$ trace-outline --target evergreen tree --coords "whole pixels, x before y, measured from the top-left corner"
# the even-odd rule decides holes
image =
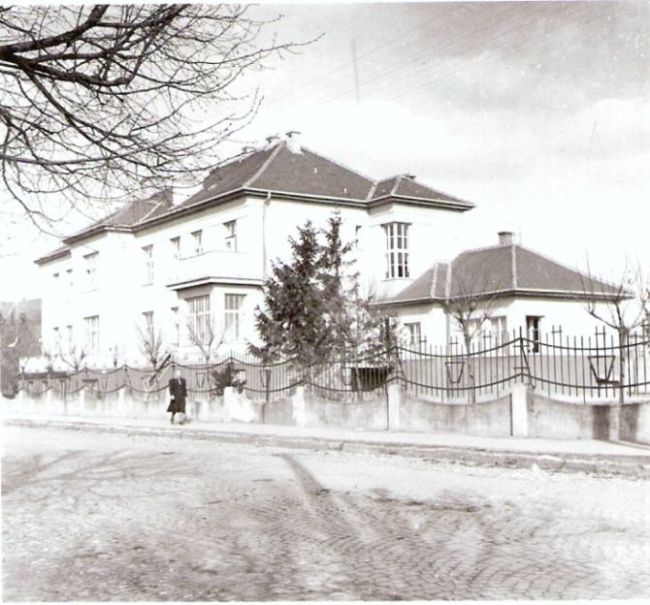
[[[291,256],[288,262],[276,261],[272,267],[272,274],[264,285],[265,302],[264,309],[257,308],[256,325],[263,345],[259,347],[250,345],[251,352],[268,363],[281,358],[294,359],[299,365],[303,381],[312,377],[314,367],[347,357],[360,357],[385,349],[384,318],[372,310],[369,302],[361,296],[357,273],[348,257],[353,245],[344,242],[341,236],[342,219],[336,215],[329,219],[327,229],[317,230],[310,221],[298,229],[298,238],[290,238]]]

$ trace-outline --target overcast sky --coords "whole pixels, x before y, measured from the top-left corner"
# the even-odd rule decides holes
[[[650,171],[650,2],[486,2],[469,3],[266,5],[260,9],[264,15],[285,14],[276,29],[281,39],[306,40],[322,34],[321,39],[266,71],[249,77],[241,86],[259,86],[265,100],[255,122],[226,150],[261,141],[268,135],[299,129],[304,145],[376,179],[409,172],[428,185],[474,202],[478,207],[466,214],[462,241],[467,248],[495,244],[497,230],[511,229],[521,236],[521,243],[571,266],[585,268],[587,253],[594,272],[615,279],[628,258],[650,269],[649,211]],[[0,258],[0,278],[4,286],[1,299],[39,295],[30,261],[57,243],[22,230],[9,244],[17,256]]]

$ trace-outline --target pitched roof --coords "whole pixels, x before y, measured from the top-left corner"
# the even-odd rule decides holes
[[[72,242],[88,235],[104,229],[109,229],[130,228],[140,223],[145,220],[161,215],[172,207],[172,203],[171,190],[167,189],[156,193],[144,200],[138,200],[126,205],[78,232],[64,239],[64,243]]]
[[[63,239],[64,245],[44,255],[36,260],[36,264],[42,264],[55,259],[64,257],[70,253],[70,244],[101,232],[109,230],[129,230],[143,221],[164,214],[172,205],[172,193],[169,188],[156,193],[144,200],[137,200],[115,211],[77,232]]]
[[[392,304],[429,301],[480,295],[525,295],[543,297],[581,297],[606,298],[619,294],[616,287],[600,280],[592,278],[520,245],[501,245],[493,247],[466,251],[460,254],[450,263],[436,263],[396,295],[381,302]]]
[[[290,196],[305,200],[321,200],[363,207],[368,207],[393,201],[446,208],[461,212],[473,208],[473,204],[443,193],[416,182],[413,177],[402,175],[378,182],[323,156],[285,141],[280,141],[227,162],[211,171],[205,179],[200,190],[180,204],[172,206],[170,197],[162,193],[126,206],[63,240],[66,245],[106,230],[131,230],[173,218],[178,214],[189,213],[207,204],[216,203],[240,194]],[[65,254],[65,249],[39,258],[36,263],[45,262]]]
[[[451,202],[465,204],[469,203],[458,198],[442,192],[417,182],[414,176],[410,175],[399,175],[379,182],[372,194],[371,200],[376,200],[388,196],[404,197],[413,199],[434,200]]]

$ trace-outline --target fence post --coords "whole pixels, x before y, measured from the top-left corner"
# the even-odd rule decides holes
[[[524,349],[525,345],[521,327],[519,327],[519,335],[518,339],[519,343],[519,381],[512,385],[510,406],[511,416],[511,428],[510,432],[512,437],[528,437],[528,407],[527,403],[530,384],[530,376],[526,377],[524,358],[525,354]]]
[[[292,398],[292,408],[293,418],[297,427],[302,428],[306,427],[306,412],[305,389],[303,385],[298,385],[295,390],[295,393]]]
[[[400,431],[400,411],[402,395],[402,390],[399,381],[394,381],[389,384],[387,390],[387,430],[392,431]]]

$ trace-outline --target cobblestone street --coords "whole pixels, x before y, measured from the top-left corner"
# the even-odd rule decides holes
[[[2,478],[3,512],[3,599],[8,600],[142,600],[527,599],[650,598],[650,492],[647,481],[538,471],[474,468],[389,456],[269,448],[192,440],[4,427]]]

